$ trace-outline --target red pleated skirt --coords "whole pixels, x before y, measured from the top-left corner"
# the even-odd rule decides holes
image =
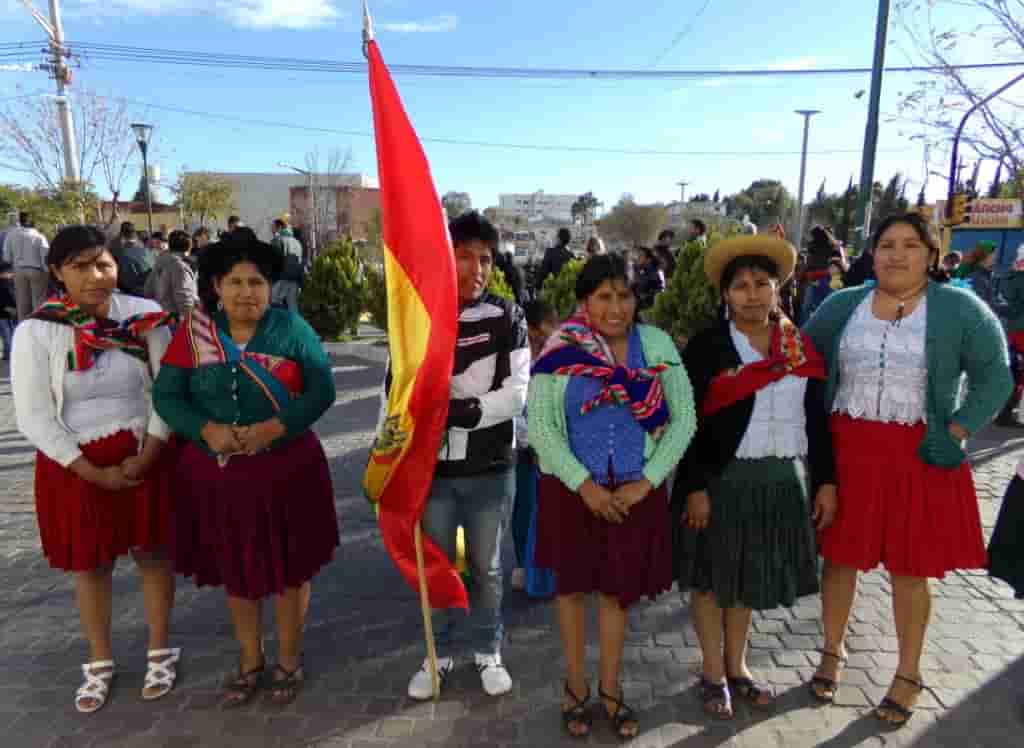
[[[140,486],[117,492],[110,492],[86,481],[39,452],[37,456],[35,472],[35,491],[37,518],[44,555],[53,568],[76,572],[89,571],[109,566],[119,557],[134,549],[151,552],[167,549],[171,535],[172,499],[172,475],[176,457],[176,448],[173,440],[163,448],[160,459]],[[90,462],[101,467],[110,467],[138,454],[139,446],[137,439],[129,430],[80,446],[83,454]]]
[[[966,462],[952,470],[926,464],[916,453],[927,429],[924,424],[910,426],[862,420],[836,414],[831,421],[839,490],[838,513],[832,525],[820,534],[820,552],[827,561],[867,571],[882,564],[892,575],[941,578],[951,570],[985,568],[987,560],[977,498],[970,466]]]
[[[214,458],[192,442],[184,446],[175,484],[177,500],[171,553],[177,573],[193,577],[197,586],[223,586],[230,596],[256,600],[302,586],[330,561],[339,542],[339,532],[329,467],[320,442],[311,431],[290,442],[255,456],[235,456],[222,468]]]
[[[663,485],[631,508],[628,518],[621,524],[614,524],[595,516],[586,506],[582,498],[553,476],[542,475],[539,485],[539,502],[537,515],[535,561],[537,567],[554,571],[558,595],[597,592],[618,599],[622,608],[627,608],[645,596],[653,599],[671,588],[674,581],[671,522],[667,490]]]

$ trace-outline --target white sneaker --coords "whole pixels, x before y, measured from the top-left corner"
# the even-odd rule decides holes
[[[518,567],[513,569],[511,574],[510,585],[514,590],[524,590],[526,587],[526,572],[524,568]]]
[[[429,660],[425,659],[421,668],[411,679],[408,686],[408,694],[410,698],[421,701],[433,699],[433,691]],[[446,679],[453,669],[454,662],[452,658],[438,658],[437,663],[440,688],[443,688]]]
[[[510,692],[512,688],[512,680],[502,661],[500,654],[484,654],[476,653],[475,658],[476,666],[480,674],[483,689],[489,696],[498,696]]]

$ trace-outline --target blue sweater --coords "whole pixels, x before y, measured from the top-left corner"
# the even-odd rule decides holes
[[[926,331],[926,358],[928,371],[926,401],[927,432],[918,451],[925,463],[948,468],[958,467],[967,458],[963,448],[948,432],[949,425],[954,421],[974,435],[1005,405],[1013,387],[1005,338],[1000,322],[983,301],[970,291],[931,282],[927,290]],[[873,289],[858,287],[835,292],[826,300],[806,326],[805,331],[828,362],[827,406],[830,411],[839,385],[839,347],[846,325],[859,305]],[[957,408],[962,373],[967,373],[969,384],[967,399]]]

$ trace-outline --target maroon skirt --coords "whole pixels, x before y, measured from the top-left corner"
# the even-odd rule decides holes
[[[320,442],[311,431],[294,440],[257,456],[233,456],[224,467],[193,442],[184,448],[175,483],[177,500],[171,552],[177,572],[194,578],[197,586],[224,586],[230,596],[256,600],[302,586],[330,561],[340,541],[332,485],[327,461]]]
[[[965,463],[951,470],[927,464],[916,453],[927,429],[924,424],[909,426],[856,419],[838,414],[831,421],[839,490],[837,515],[832,525],[820,534],[821,555],[830,562],[867,571],[881,564],[893,575],[942,578],[950,570],[984,568],[987,562],[977,497],[969,464]]]
[[[652,599],[671,588],[674,581],[671,523],[667,489],[661,486],[632,508],[624,524],[614,524],[593,515],[580,496],[553,476],[542,475],[539,486],[539,504],[537,517],[535,561],[537,567],[554,570],[558,595],[597,592],[617,599],[624,609],[646,596]]]
[[[163,450],[159,459],[140,486],[117,492],[111,492],[86,481],[39,451],[35,471],[35,493],[37,517],[43,551],[51,567],[74,572],[86,572],[110,566],[118,557],[134,550],[151,552],[164,550],[168,547],[171,531],[172,501],[172,472],[177,458],[173,439]],[[82,454],[97,467],[110,467],[138,454],[139,444],[132,432],[125,430],[81,446]]]

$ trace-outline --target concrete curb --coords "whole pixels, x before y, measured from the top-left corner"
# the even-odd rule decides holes
[[[387,346],[378,344],[384,338],[378,338],[374,340],[365,340],[346,342],[323,342],[323,347],[328,354],[334,356],[347,356],[359,358],[370,362],[384,364],[387,360],[389,350]]]

